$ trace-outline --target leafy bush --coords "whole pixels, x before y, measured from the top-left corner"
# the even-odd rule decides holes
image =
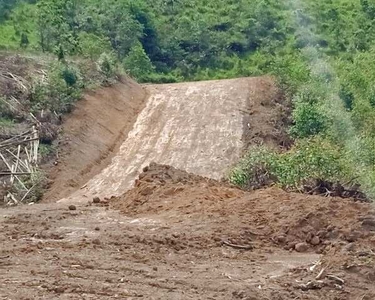
[[[65,113],[70,111],[73,104],[76,101],[81,97],[81,89],[82,87],[81,76],[79,72],[76,68],[65,63],[58,62],[51,65],[50,69],[48,73],[47,81],[37,81],[33,84],[33,88],[31,96],[31,110],[34,112],[41,110],[55,111],[57,113]]]
[[[297,142],[292,149],[284,153],[280,153],[261,147],[250,149],[248,153],[238,166],[232,172],[229,178],[232,183],[248,188],[257,188],[271,183],[275,183],[286,189],[293,190],[298,190],[305,184],[313,180],[344,181],[349,177],[350,170],[346,165],[339,148],[332,145],[329,141],[319,138],[304,139]]]
[[[145,82],[148,77],[154,72],[154,67],[151,62],[151,61],[144,50],[142,45],[138,42],[133,46],[128,54],[123,61],[123,66],[126,72],[130,75],[136,79],[141,82]]]
[[[111,50],[111,45],[108,39],[104,37],[99,36],[92,33],[82,32],[79,36],[80,51],[83,55],[85,57],[89,58],[93,61],[99,59],[100,55],[105,52],[109,53]]]
[[[117,66],[116,59],[110,54],[103,52],[100,56],[97,62],[97,66],[99,71],[104,75],[107,81],[115,78],[117,74]]]

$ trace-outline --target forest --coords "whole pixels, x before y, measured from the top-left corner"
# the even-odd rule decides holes
[[[156,0],[152,1],[140,0],[0,0],[0,51],[20,51],[55,56],[61,62],[52,69],[62,76],[69,88],[69,97],[65,97],[69,103],[79,97],[73,92],[79,77],[69,61],[81,57],[98,63],[106,76],[111,77],[119,68],[139,81],[160,83],[230,78],[248,76],[271,75],[275,77],[291,107],[289,133],[295,143],[288,149],[270,149],[260,146],[250,150],[229,177],[232,182],[246,187],[259,184],[259,171],[269,180],[289,190],[299,191],[303,185],[312,180],[324,180],[332,182],[350,183],[360,187],[370,199],[375,197],[375,0],[288,0],[284,1],[272,0]],[[59,110],[61,106],[49,101],[38,101],[38,108]],[[12,117],[1,110],[1,118]]]

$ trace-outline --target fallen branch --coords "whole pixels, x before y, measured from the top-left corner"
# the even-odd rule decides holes
[[[224,240],[222,240],[222,244],[223,244],[230,247],[237,249],[246,250],[252,250],[253,248],[253,246],[251,245],[241,245],[233,244],[228,241]]]
[[[326,278],[332,280],[341,285],[344,285],[345,281],[339,277],[332,274],[328,274],[327,273]]]

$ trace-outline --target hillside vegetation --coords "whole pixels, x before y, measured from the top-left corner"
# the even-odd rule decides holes
[[[272,150],[261,147],[252,149],[231,175],[231,180],[240,185],[253,187],[264,184],[275,183],[292,190],[303,190],[305,186],[315,180],[346,183],[362,189],[371,198],[375,197],[375,39],[375,0],[308,1],[247,0],[242,1],[228,0],[157,0],[153,1],[139,0],[46,0],[32,1],[0,0],[0,48],[7,50],[42,52],[54,54],[59,60],[59,66],[53,69],[63,90],[73,93],[68,103],[77,98],[71,88],[77,86],[79,77],[68,61],[78,57],[85,57],[88,61],[96,62],[105,76],[111,78],[120,68],[141,82],[174,82],[192,80],[214,79],[271,74],[277,78],[293,108],[290,133],[295,140],[294,146],[286,151]],[[39,101],[38,109],[57,109],[53,101]]]

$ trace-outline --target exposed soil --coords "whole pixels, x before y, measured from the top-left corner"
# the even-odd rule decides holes
[[[90,180],[84,188],[71,195],[66,201],[84,201],[95,196],[106,197],[121,195],[131,187],[135,179],[146,165],[153,161],[162,164],[170,165],[192,173],[216,179],[226,177],[232,168],[242,156],[245,149],[251,144],[266,143],[275,146],[282,144],[284,132],[281,125],[285,116],[285,109],[276,87],[268,77],[260,78],[243,78],[227,80],[157,85],[146,85],[147,90],[150,95],[145,108],[138,117],[133,129],[110,164],[99,174]]]
[[[288,135],[287,130],[290,124],[290,104],[276,84],[274,78],[267,77],[254,78],[254,84],[248,89],[242,89],[247,91],[248,95],[247,100],[247,106],[243,113],[243,138],[245,150],[254,145],[266,145],[275,148],[288,148],[293,143]]]
[[[110,87],[106,87],[86,94],[76,105],[72,113],[63,119],[62,132],[58,145],[58,157],[54,165],[49,168],[49,177],[53,184],[43,198],[48,201],[54,201],[67,196],[82,186],[90,179],[108,165],[133,127],[138,115],[144,107],[147,96],[146,91],[139,85],[130,79],[124,77],[122,81]]]
[[[51,174],[53,185],[46,198],[52,200],[73,194],[59,203],[47,203],[0,209],[0,299],[207,299],[288,300],[292,299],[331,300],[375,300],[375,212],[370,204],[339,198],[328,198],[291,193],[275,188],[246,192],[217,179],[224,176],[249,145],[263,143],[274,147],[287,146],[283,138],[286,108],[270,78],[244,78],[232,80],[148,86],[146,91],[131,80],[87,95],[64,123],[64,138],[60,142],[59,158]],[[151,95],[142,110],[147,91]]]
[[[330,300],[375,299],[374,279],[375,215],[370,205],[347,200],[287,193],[275,188],[253,192],[245,192],[220,182],[186,173],[167,166],[151,165],[141,175],[134,188],[121,197],[108,201],[101,199],[87,205],[45,204],[0,210],[0,294],[3,299],[245,299],[257,300],[276,299],[325,299]],[[322,268],[326,268],[320,279],[316,279]]]

